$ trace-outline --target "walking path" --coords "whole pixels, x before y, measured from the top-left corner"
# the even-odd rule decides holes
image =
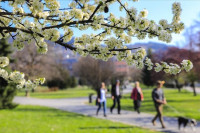
[[[15,97],[14,102],[25,105],[37,105],[50,107],[66,111],[74,112],[88,116],[97,117],[97,118],[106,119],[113,121],[119,122],[131,125],[133,125],[145,128],[152,129],[159,131],[170,133],[194,133],[189,126],[185,129],[188,131],[178,131],[177,127],[177,120],[176,118],[168,117],[164,117],[165,124],[167,128],[166,129],[162,129],[159,122],[157,122],[157,126],[152,126],[151,119],[152,121],[153,115],[145,113],[142,113],[138,115],[137,113],[130,111],[121,110],[121,115],[118,115],[116,110],[113,111],[113,114],[110,114],[109,109],[107,109],[108,115],[107,117],[103,117],[103,112],[102,110],[100,111],[98,116],[96,116],[96,111],[97,107],[96,106],[92,106],[85,104],[88,102],[88,98],[80,98],[60,99],[39,99],[33,98],[19,97]],[[200,124],[197,125],[195,133],[200,133]]]
[[[190,87],[184,87],[184,89],[190,92],[193,92],[193,89]],[[200,94],[200,87],[196,87],[196,93],[199,94]]]

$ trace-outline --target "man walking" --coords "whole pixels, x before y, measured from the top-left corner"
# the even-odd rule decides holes
[[[164,124],[162,111],[163,109],[163,105],[167,103],[165,98],[164,95],[163,90],[161,89],[163,85],[165,82],[163,81],[157,81],[157,88],[155,88],[152,92],[152,96],[156,110],[157,113],[155,117],[153,118],[152,122],[155,127],[156,123],[155,122],[158,117],[161,123],[163,129],[164,127],[165,129],[165,125]]]
[[[118,113],[119,115],[120,113],[121,108],[120,103],[120,97],[121,99],[120,90],[120,82],[121,81],[117,80],[116,84],[113,85],[111,91],[111,95],[113,100],[113,104],[111,108],[110,109],[111,114],[114,108],[115,108],[116,103],[117,101]]]

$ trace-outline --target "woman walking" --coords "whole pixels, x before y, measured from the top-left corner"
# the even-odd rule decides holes
[[[131,99],[133,99],[133,102],[135,111],[139,112],[138,113],[139,115],[140,112],[139,107],[140,109],[141,103],[142,100],[143,102],[143,95],[142,90],[139,85],[139,82],[135,82],[135,88],[133,88],[131,95]]]
[[[106,94],[107,90],[105,86],[105,83],[103,82],[102,81],[101,88],[98,92],[98,105],[99,103],[98,108],[96,114],[97,116],[99,111],[101,109],[101,105],[103,105],[104,117],[106,117]]]

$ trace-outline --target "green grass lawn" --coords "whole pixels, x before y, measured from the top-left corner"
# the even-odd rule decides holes
[[[178,89],[167,89],[165,88],[164,90],[167,101],[169,106],[165,105],[164,108],[164,116],[173,116],[171,117],[183,116],[200,120],[200,95],[194,96],[193,97],[193,93],[182,90],[182,92],[180,93],[176,90]],[[141,111],[144,112],[155,114],[155,110],[153,102],[151,96],[152,88],[148,89],[143,89],[144,97],[144,101],[142,102]],[[130,94],[126,94],[121,100],[121,103],[122,109],[126,110],[130,110],[133,111],[133,102],[131,98],[130,100]],[[112,100],[110,99],[108,99],[108,106],[109,108],[112,104]],[[171,106],[172,108],[168,107]],[[172,109],[173,108],[175,109]]]
[[[73,113],[58,110],[50,108],[38,106],[25,106],[19,105],[16,109],[12,110],[0,110],[0,120],[1,118],[0,127],[0,133],[112,133],[147,133],[154,133],[155,131],[140,128],[115,122],[89,117]]]
[[[48,88],[46,87],[41,87],[41,86],[35,90],[37,91],[35,92],[30,92],[30,97],[39,98],[53,99],[60,98],[66,98],[81,97],[85,97],[89,95],[91,93],[97,94],[95,92],[95,91],[90,88],[86,86],[81,86],[73,88],[70,88],[62,90],[48,92]],[[17,96],[25,96],[25,92],[23,90],[22,92],[18,92]]]

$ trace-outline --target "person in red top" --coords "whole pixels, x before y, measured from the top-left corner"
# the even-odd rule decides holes
[[[138,81],[136,82],[135,83],[135,88],[133,88],[131,95],[131,99],[133,99],[134,107],[135,111],[139,112],[138,113],[139,115],[140,111],[139,109],[141,105],[141,100],[142,102],[144,98],[143,97],[142,89],[141,89]]]

